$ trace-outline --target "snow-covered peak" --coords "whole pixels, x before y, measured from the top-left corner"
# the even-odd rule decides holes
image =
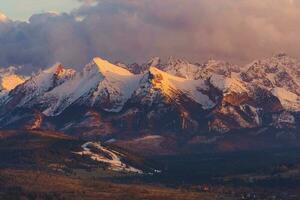
[[[43,72],[51,74],[56,74],[58,75],[64,71],[64,69],[62,65],[63,64],[58,63],[54,65],[49,68],[44,70]]]
[[[64,66],[60,63],[58,63],[49,68],[44,70],[41,74],[49,74],[51,76],[53,75],[57,77],[55,78],[69,78],[75,75],[76,71],[74,69],[68,68],[64,68]]]
[[[254,61],[246,66],[246,71],[240,74],[242,79],[247,84],[256,87],[262,88],[270,92],[279,99],[283,107],[288,110],[300,110],[299,95],[300,97],[300,63],[296,60],[283,53],[280,53],[268,58]]]
[[[98,67],[100,72],[105,78],[99,82],[96,89],[91,96],[91,102],[92,106],[100,107],[105,110],[109,112],[118,112],[122,109],[124,105],[138,87],[143,75],[136,75],[125,69],[121,67],[112,64],[105,60],[98,58],[93,60]]]
[[[300,111],[299,86],[299,63],[285,55],[278,55],[268,59],[255,61],[245,69],[222,61],[210,60],[204,64],[193,64],[183,60],[173,58],[166,64],[160,64],[156,67],[152,65],[160,62],[158,58],[141,66],[147,69],[145,73],[137,74],[118,64],[113,64],[106,60],[99,58],[95,58],[78,73],[71,69],[65,69],[61,64],[57,64],[45,70],[39,72],[14,89],[2,96],[0,90],[0,114],[11,114],[8,112],[22,108],[37,110],[47,116],[58,116],[65,117],[65,111],[88,111],[97,113],[96,123],[101,126],[98,122],[107,120],[109,128],[115,128],[113,122],[119,120],[123,127],[135,128],[145,124],[150,124],[146,128],[158,127],[165,123],[178,130],[176,123],[182,121],[181,130],[197,130],[203,122],[202,115],[208,122],[208,129],[220,131],[229,131],[235,128],[255,128],[262,125],[264,113],[277,112],[284,110],[291,112]],[[14,67],[6,71],[0,70],[0,74],[14,74]],[[92,118],[85,115],[78,122],[85,123]],[[167,118],[170,113],[175,114],[164,122],[163,118]],[[138,119],[138,124],[131,124]],[[7,83],[15,82],[8,79]]]
[[[14,67],[8,67],[10,68],[6,68],[0,69],[0,91],[2,90],[9,91],[13,89],[20,84],[22,84],[26,79],[26,77],[22,76],[16,74],[16,68]]]
[[[234,73],[238,73],[241,71],[240,67],[237,66],[224,61],[209,59],[205,64],[201,65],[200,66],[201,70],[199,73],[199,78],[206,79],[210,78],[211,76],[215,74],[220,75],[227,77],[235,76],[234,75]]]
[[[300,63],[294,59],[289,57],[285,54],[278,54],[270,58],[255,61],[248,65],[245,73],[242,73],[242,77],[244,81],[253,83],[261,86],[270,90],[277,87],[285,89],[296,94],[300,95]]]
[[[249,70],[257,70],[258,72],[259,68],[261,72],[270,73],[274,73],[278,71],[279,70],[289,69],[290,68],[299,70],[298,65],[299,67],[299,62],[295,59],[291,57],[284,53],[278,53],[280,54],[276,54],[269,58],[259,59],[261,60],[256,60],[247,65],[245,68]]]
[[[63,68],[61,64],[57,64],[49,68],[41,71],[40,71],[29,79],[24,82],[10,92],[6,102],[7,104],[16,106],[20,107],[21,106],[31,104],[29,105],[36,103],[33,100],[39,101],[36,98],[41,96],[61,84],[70,79],[75,75],[75,71],[71,69],[67,69]]]
[[[1,80],[1,84],[0,88],[5,89],[3,90],[9,91],[13,89],[17,86],[23,83],[24,83],[25,79],[21,76],[19,76],[15,74],[10,74],[12,75],[8,75],[0,78]]]
[[[16,67],[12,66],[11,66],[7,68],[0,68],[0,73],[1,75],[5,74],[9,74],[16,73],[17,69]]]
[[[160,78],[167,77],[173,79],[175,79],[181,81],[185,80],[185,79],[181,77],[177,77],[168,73],[157,68],[153,66],[152,65],[149,69],[150,74],[154,75],[155,76],[159,75],[163,77]]]
[[[62,64],[58,63],[49,68],[39,72],[38,74],[33,76],[28,82],[28,84],[32,84],[34,85],[42,91],[47,91],[52,88],[56,87],[56,86],[61,84],[67,80],[71,78],[75,75],[76,71],[72,69],[67,69],[62,66]]]
[[[127,69],[134,74],[142,74],[148,71],[151,66],[158,67],[162,66],[161,65],[161,59],[158,57],[154,57],[150,59],[145,63],[141,64],[141,65],[137,63],[133,63],[129,65],[126,65],[121,63],[117,63],[117,66],[122,67]]]
[[[167,62],[167,65],[170,66],[182,65],[186,65],[190,63],[187,61],[188,60],[176,58],[172,56],[170,56]]]
[[[171,98],[172,98],[178,94],[184,94],[192,99],[196,102],[200,104],[201,104],[204,109],[213,108],[214,104],[207,95],[203,94],[201,91],[205,90],[208,88],[203,80],[193,80],[180,77],[172,75],[159,69],[154,67],[150,67],[149,71],[151,79],[152,86],[157,89],[158,89],[164,94]]]
[[[131,72],[124,68],[117,66],[113,64],[112,64],[106,60],[102,59],[98,57],[96,58],[94,58],[93,61],[98,67],[100,73],[102,73],[104,75],[109,74],[113,74],[121,76],[127,76],[134,75]]]
[[[170,57],[167,63],[167,64],[162,67],[163,71],[164,71],[175,76],[178,76],[183,78],[190,79],[195,80],[193,79],[198,79],[198,76],[200,69],[198,66],[190,63],[186,60],[182,59],[177,59],[173,57]]]
[[[83,105],[100,108],[109,112],[116,112],[120,111],[126,102],[131,96],[138,86],[143,75],[135,75],[123,68],[115,65],[101,58],[94,58],[91,63],[86,66],[81,73],[78,73],[74,78],[55,88],[49,92],[42,98],[45,103],[49,99],[53,99],[45,111],[44,109],[44,114],[51,116],[60,114],[67,107],[76,102]]]
[[[288,56],[289,55],[283,52],[280,53],[274,54],[273,57],[274,58],[280,59],[285,58],[291,58]]]
[[[161,60],[160,57],[155,57],[151,58],[147,63],[147,66],[157,67],[161,64]]]
[[[223,75],[213,74],[210,78],[210,82],[213,86],[217,88],[224,93],[230,92],[241,93],[247,92],[248,90],[245,84],[241,81],[235,78],[230,78]]]

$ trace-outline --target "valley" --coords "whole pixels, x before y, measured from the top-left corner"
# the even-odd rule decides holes
[[[5,199],[36,199],[40,198],[59,199],[98,199],[184,199],[205,199],[209,200],[220,199],[240,199],[244,197],[252,200],[254,194],[257,199],[295,199],[299,198],[300,178],[300,148],[282,148],[263,150],[199,153],[188,153],[157,155],[143,155],[143,151],[139,153],[132,153],[122,148],[113,145],[87,142],[56,132],[36,130],[1,130],[0,135],[0,198]]]

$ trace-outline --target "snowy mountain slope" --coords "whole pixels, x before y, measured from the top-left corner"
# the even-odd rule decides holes
[[[161,69],[166,72],[175,76],[178,76],[184,78],[194,80],[192,79],[197,79],[198,74],[199,74],[201,69],[200,67],[190,63],[186,60],[182,59],[177,59],[173,57],[170,57],[166,65],[162,66],[162,68]]]
[[[217,60],[211,60],[213,59],[209,60],[206,63],[202,64],[199,65],[200,69],[201,69],[196,78],[203,79],[207,79],[211,77],[213,75],[221,75],[228,78],[234,78],[241,72],[242,68],[236,65],[226,62]]]
[[[204,109],[208,109],[213,107],[214,103],[210,100],[208,96],[202,93],[201,90],[207,90],[208,88],[203,80],[192,80],[179,77],[171,75],[158,69],[154,67],[151,67],[149,71],[151,76],[153,76],[152,80],[152,84],[154,88],[158,89],[164,94],[171,98],[174,94],[179,93],[185,94],[185,95],[201,105]]]
[[[237,65],[233,65],[227,62],[214,60],[208,60],[206,63],[202,64],[195,64],[191,63],[186,60],[182,59],[177,59],[173,57],[170,57],[167,63],[168,64],[161,65],[161,69],[166,72],[172,74],[176,76],[183,77],[187,79],[197,80],[198,79],[206,80],[208,79],[213,75],[222,75],[226,77],[235,77],[236,75],[237,74],[241,72],[241,70]]]
[[[58,129],[64,131],[76,132],[77,135],[87,136],[91,137],[96,134],[103,136],[111,135],[122,132],[137,132],[147,130],[190,133],[227,132],[237,129],[244,129],[274,126],[281,127],[297,127],[297,112],[300,112],[299,87],[299,65],[297,61],[283,54],[267,59],[256,61],[244,67],[239,67],[226,62],[211,60],[203,64],[192,64],[187,61],[171,58],[166,65],[157,57],[142,65],[142,68],[134,69],[120,63],[115,65],[101,58],[95,58],[79,72],[69,69],[65,69],[59,64],[40,72],[10,91],[0,102],[0,126],[14,127],[16,123],[23,124],[27,127]],[[289,116],[294,124],[280,122],[281,116]]]
[[[223,76],[224,75],[212,74],[209,80],[210,83],[224,93],[234,92],[239,93],[248,92],[247,86],[240,80],[236,78],[231,78]]]
[[[128,70],[134,74],[141,74],[146,73],[149,69],[150,67],[154,67],[161,68],[162,66],[161,59],[158,57],[154,57],[150,59],[147,62],[140,65],[138,63],[134,63],[127,65],[123,63],[117,62],[119,63],[116,63],[117,66],[128,69]]]
[[[283,107],[290,111],[300,111],[300,97],[296,94],[289,91],[283,88],[282,88],[277,87],[272,90],[272,94],[277,97],[280,101]]]
[[[247,66],[245,71],[240,74],[241,79],[248,85],[258,87],[271,92],[275,96],[280,100],[285,109],[299,111],[300,80],[300,64],[296,60],[289,57],[285,54],[278,54],[271,58],[260,60],[255,61]]]
[[[85,67],[82,72],[77,74],[74,78],[45,94],[42,98],[42,102],[46,102],[50,98],[52,103],[44,110],[44,114],[51,116],[60,114],[64,109],[76,102],[82,105],[86,105],[92,107],[99,107],[110,112],[116,112],[120,111],[125,103],[131,96],[136,88],[137,88],[142,75],[135,75],[125,69],[112,64],[107,61],[100,58],[94,58],[92,62]]]
[[[268,89],[278,87],[282,87],[294,93],[299,94],[300,90],[300,64],[295,61],[297,60],[290,58],[284,54],[280,54],[268,59],[260,60],[255,61],[249,65],[245,73],[242,73],[241,75],[244,81],[250,83],[258,84]]]
[[[211,86],[215,88],[219,91],[218,95],[219,94],[217,106],[213,111],[212,119],[209,122],[209,128],[211,131],[222,132],[227,132],[233,129],[240,128],[252,128],[261,126],[260,109],[255,103],[253,105],[253,98],[250,90],[246,84],[237,77],[233,78],[227,77],[223,75],[214,74],[208,79]]]
[[[30,106],[30,105],[34,104],[38,97],[42,95],[46,92],[56,87],[72,77],[75,73],[75,71],[71,69],[64,69],[61,64],[57,64],[46,70],[41,71],[26,81],[24,83],[20,84],[9,93],[4,102],[2,102],[2,108],[6,108],[3,110],[8,110],[14,107]]]
[[[130,71],[135,74],[141,74],[149,71],[150,67],[155,67],[169,74],[183,78],[188,79],[195,80],[200,79],[204,80],[209,78],[211,75],[215,74],[222,75],[228,77],[234,76],[238,75],[241,71],[240,67],[236,65],[231,64],[227,62],[214,60],[209,60],[203,64],[196,63],[192,63],[184,59],[176,58],[171,56],[166,62],[162,62],[161,57],[154,57],[149,60],[145,63],[140,65],[136,63],[131,64],[127,65],[119,62],[115,64],[120,67],[126,68]]]
[[[92,105],[95,106],[106,104],[107,106],[103,109],[109,112],[119,112],[128,99],[131,97],[134,92],[139,86],[140,81],[144,75],[135,75],[123,68],[121,68],[111,64],[110,63],[99,58],[93,59],[99,68],[101,73],[104,75],[105,79],[99,83],[97,90],[92,94]],[[108,105],[106,101],[110,101]]]
[[[27,77],[16,74],[16,70],[18,70],[14,67],[11,67],[7,68],[0,68],[0,105],[7,99],[8,95],[8,93],[19,85],[25,82],[27,78]]]

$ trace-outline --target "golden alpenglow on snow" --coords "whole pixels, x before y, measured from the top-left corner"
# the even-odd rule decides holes
[[[225,0],[142,0],[63,0],[40,1],[32,0],[0,0],[0,200],[12,199],[119,200],[203,200],[259,200],[266,199],[279,200],[300,199],[300,11],[300,2],[288,0],[255,0],[247,1]]]

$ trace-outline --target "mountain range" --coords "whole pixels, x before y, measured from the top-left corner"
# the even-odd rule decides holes
[[[74,136],[96,139],[125,140],[129,139],[133,142],[138,139],[156,141],[167,134],[169,138],[178,137],[187,137],[198,138],[204,135],[224,135],[235,131],[256,130],[256,133],[272,129],[296,133],[299,127],[300,99],[300,62],[284,54],[278,54],[270,58],[255,61],[245,66],[240,66],[221,61],[210,60],[203,64],[193,63],[180,59],[170,58],[167,63],[162,63],[160,58],[156,57],[141,65],[135,63],[130,65],[119,63],[114,64],[100,58],[95,58],[80,71],[65,67],[61,64],[57,64],[45,70],[41,70],[30,77],[25,77],[17,74],[15,68],[0,69],[0,129],[40,129],[61,131]]]

